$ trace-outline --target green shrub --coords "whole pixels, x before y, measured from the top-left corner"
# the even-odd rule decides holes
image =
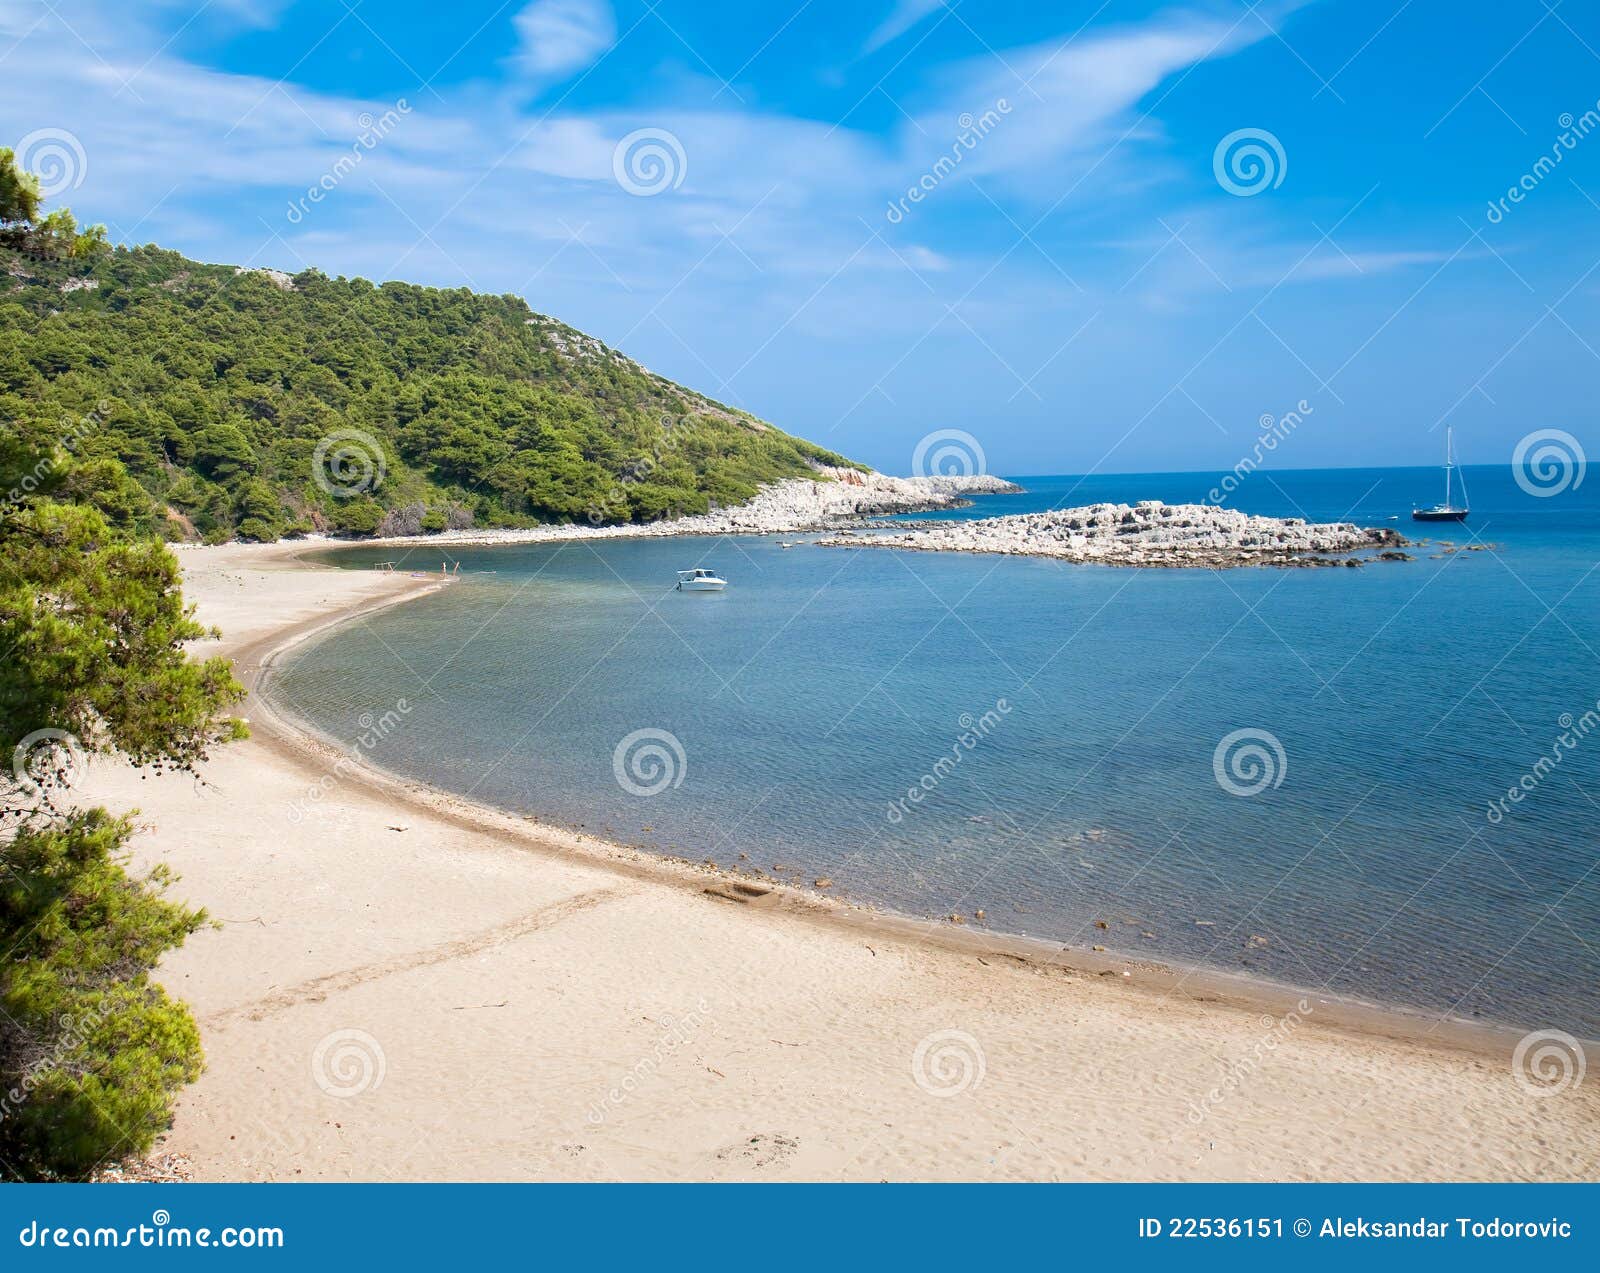
[[[0,878],[0,930],[12,944],[0,974],[0,1168],[26,1178],[80,1178],[108,1161],[146,1153],[169,1122],[172,1096],[199,1075],[203,1063],[198,1030],[185,1005],[171,1001],[148,977],[160,957],[204,924],[204,914],[164,900],[169,877],[162,867],[141,880],[129,876],[121,860],[132,824],[98,809],[74,814],[53,827],[22,827],[6,850],[7,871]]]
[[[237,532],[237,539],[253,542],[273,542],[280,536],[276,527],[259,518],[250,517],[240,523]]]
[[[336,510],[332,519],[333,529],[342,534],[371,535],[376,531],[384,519],[384,509],[374,499],[363,497],[349,500]]]
[[[54,407],[0,393],[0,489],[16,493],[0,524],[0,741],[0,852],[0,1176],[45,1179],[81,1177],[109,1159],[146,1152],[170,1119],[171,1096],[202,1067],[198,1033],[190,1014],[149,980],[152,968],[204,920],[201,913],[164,901],[165,869],[133,880],[121,862],[131,823],[104,812],[63,809],[75,760],[84,753],[116,756],[137,766],[194,771],[215,744],[246,735],[245,723],[226,714],[245,694],[225,659],[194,660],[184,647],[209,634],[182,600],[177,559],[155,537],[158,508],[150,494],[189,481],[195,525],[211,540],[230,537],[233,495],[227,486],[169,474],[175,423],[164,407],[188,414],[182,394],[137,408],[62,380]],[[0,239],[49,240],[56,263],[95,253],[96,233],[80,234],[64,212],[37,221],[32,181],[17,182],[11,152],[0,147]],[[104,368],[108,363],[68,327],[89,308],[78,300],[46,331],[33,368]],[[168,381],[150,359],[186,355],[175,343],[141,346],[129,373],[141,385]],[[0,384],[26,390],[40,386],[8,359],[12,334],[0,329]],[[148,423],[161,452],[122,449],[112,432],[130,423]],[[276,512],[275,495],[242,479],[242,503]],[[237,439],[218,433],[208,454],[220,477]]]
[[[202,430],[196,439],[195,466],[205,475],[219,481],[227,481],[247,473],[254,465],[255,457],[248,441],[237,427],[227,423],[208,426]]]

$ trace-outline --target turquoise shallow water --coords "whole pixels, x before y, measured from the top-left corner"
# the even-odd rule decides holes
[[[458,586],[344,627],[295,651],[271,678],[270,693],[287,712],[348,743],[403,697],[411,710],[368,754],[379,765],[512,810],[699,859],[788,867],[798,881],[829,875],[846,896],[918,914],[985,911],[992,928],[1231,969],[1430,1010],[1600,1036],[1600,733],[1580,735],[1600,693],[1600,503],[1592,486],[1534,499],[1503,469],[1468,469],[1474,518],[1433,534],[1496,547],[1355,570],[1132,571],[999,557],[780,547],[775,536],[464,549]],[[1232,501],[1246,511],[1394,524],[1410,535],[1409,506],[1438,498],[1436,469],[1256,473]],[[1214,475],[1022,478],[1027,495],[984,498],[963,517],[1114,499],[1202,499]],[[720,596],[674,593],[674,569],[713,565],[732,581]],[[341,550],[332,559],[356,567],[397,555],[394,548]],[[653,755],[646,736],[615,766],[619,744],[642,729],[672,735]],[[1491,803],[1527,776],[1533,787],[1491,821]],[[427,548],[410,563],[437,568],[440,551]]]

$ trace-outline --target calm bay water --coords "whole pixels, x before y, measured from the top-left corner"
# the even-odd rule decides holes
[[[381,766],[502,807],[685,856],[833,878],[843,895],[915,914],[985,911],[991,928],[1236,970],[1430,1010],[1600,1036],[1600,732],[1578,736],[1600,696],[1600,483],[1540,499],[1519,490],[1508,469],[1468,468],[1474,514],[1467,528],[1412,525],[1408,508],[1439,498],[1437,469],[1255,473],[1231,501],[1246,511],[1393,526],[1492,548],[1348,570],[1137,571],[998,557],[779,547],[777,536],[459,549],[461,582],[443,592],[366,618],[292,652],[270,680],[273,699],[290,714],[347,743],[402,697],[411,711],[368,755]],[[1214,474],[1018,478],[1029,490],[945,516],[980,516],[1110,500],[1205,498]],[[633,787],[680,778],[652,796],[629,790],[614,768],[618,745],[641,729],[667,732],[667,770],[621,770]],[[673,592],[676,568],[714,566],[731,581],[722,595]],[[329,559],[357,567],[397,555],[392,548],[341,550]],[[1527,775],[1533,787],[1491,821],[1490,805]],[[406,564],[437,569],[442,552],[426,547]]]

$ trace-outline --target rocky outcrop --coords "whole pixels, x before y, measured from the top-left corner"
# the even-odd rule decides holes
[[[1157,500],[1131,504],[1107,504],[961,522],[932,523],[900,531],[845,532],[820,541],[823,545],[1028,555],[1113,565],[1221,568],[1249,565],[1359,565],[1362,559],[1347,555],[1364,549],[1394,549],[1406,541],[1394,530],[1362,528],[1352,523],[1313,524],[1299,518],[1261,517],[1207,505],[1167,505]]]
[[[1022,488],[988,474],[902,478],[850,469],[819,468],[818,480],[791,479],[767,485],[747,504],[669,521],[615,526],[546,526],[526,529],[472,531],[427,537],[457,543],[500,543],[681,535],[777,534],[834,530],[868,516],[928,510],[962,505],[968,493],[1013,493]]]
[[[711,518],[724,519],[728,525],[762,533],[826,529],[839,519],[925,511],[964,504],[963,496],[975,493],[1014,493],[1022,489],[1000,478],[984,474],[901,478],[855,470],[824,468],[822,481],[792,480],[769,485],[747,504],[709,514]],[[687,522],[700,522],[704,518],[689,518]]]
[[[279,270],[262,267],[255,268],[243,266],[235,267],[234,272],[236,276],[248,273],[254,273],[259,275],[273,286],[282,291],[292,291],[296,290],[293,278],[290,274]]]

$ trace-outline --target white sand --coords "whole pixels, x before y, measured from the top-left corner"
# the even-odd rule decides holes
[[[1592,1179],[1600,1174],[1600,1072],[1556,1095],[1531,1093],[1511,1072],[1509,1040],[1454,1045],[1406,1036],[1426,1027],[1313,1001],[1303,1019],[1283,1018],[1283,1003],[1109,959],[1109,977],[1009,952],[998,938],[898,923],[797,899],[762,909],[711,899],[694,872],[518,823],[346,774],[308,820],[289,815],[329,762],[285,738],[252,703],[257,737],[218,751],[201,786],[181,775],[148,779],[102,764],[87,780],[84,796],[144,811],[137,860],[170,863],[182,877],[175,891],[224,923],[194,937],[162,967],[164,984],[194,1005],[206,1041],[208,1072],[184,1094],[164,1150],[189,1157],[199,1179],[793,1180]],[[236,654],[337,608],[422,587],[412,579],[294,567],[282,545],[183,551],[188,593]]]

